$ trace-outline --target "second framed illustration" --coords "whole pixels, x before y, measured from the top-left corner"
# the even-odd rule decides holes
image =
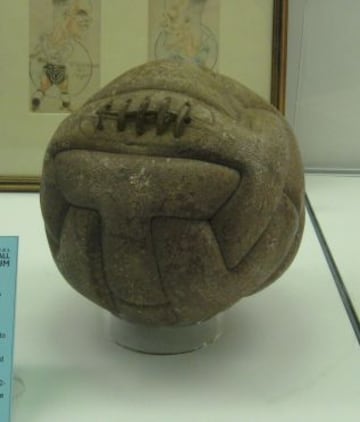
[[[39,185],[43,157],[49,140],[59,124],[68,114],[76,110],[98,89],[128,69],[154,59],[186,60],[207,67],[238,80],[283,110],[285,79],[287,0],[95,0],[21,0],[17,2],[5,0],[0,3],[0,24],[4,35],[0,40],[2,56],[0,71],[1,84],[0,97],[0,109],[2,120],[0,131],[0,191],[36,191]]]

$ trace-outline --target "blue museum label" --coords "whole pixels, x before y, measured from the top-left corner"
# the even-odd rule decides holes
[[[14,340],[16,293],[17,269],[18,247],[18,237],[4,237],[0,236],[0,422],[11,422],[12,392]]]

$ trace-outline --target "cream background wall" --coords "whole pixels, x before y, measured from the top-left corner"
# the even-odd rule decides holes
[[[1,0],[0,5],[0,50],[1,54],[0,67],[0,111],[2,122],[0,129],[0,175],[39,175],[46,146],[52,134],[58,125],[67,115],[63,114],[38,114],[29,112],[28,81],[29,28],[28,24],[29,4],[28,0]],[[220,41],[220,71],[241,81],[267,99],[270,95],[272,10],[273,0],[227,0],[221,2]],[[101,86],[124,71],[147,60],[148,12],[148,0],[102,0]]]
[[[356,0],[290,0],[287,96],[287,115],[299,139],[306,167],[313,169],[350,169],[360,170],[360,144],[359,140],[360,124],[360,2]]]

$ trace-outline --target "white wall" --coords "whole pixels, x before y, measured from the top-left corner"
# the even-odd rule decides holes
[[[333,169],[360,169],[360,0],[289,0],[290,10],[289,25],[287,103],[287,117],[294,128],[299,140],[306,168]]]

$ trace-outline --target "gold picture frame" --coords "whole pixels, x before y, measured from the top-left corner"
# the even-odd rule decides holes
[[[14,33],[14,37],[3,37],[0,47],[3,54],[3,63],[10,63],[8,67],[4,66],[0,67],[0,76],[4,88],[0,92],[0,109],[4,123],[0,131],[0,192],[35,192],[39,190],[40,178],[40,163],[44,154],[46,145],[59,123],[67,116],[63,113],[51,114],[31,115],[28,106],[28,88],[29,28],[27,24],[29,20],[29,2],[21,0],[21,7],[15,2],[7,0],[0,3],[0,22],[3,28]],[[101,6],[101,54],[100,73],[102,86],[124,71],[147,60],[147,37],[148,11],[146,7],[134,7],[134,0],[106,0]],[[268,67],[270,92],[268,100],[283,113],[285,108],[286,59],[287,39],[288,0],[263,0],[256,2],[249,0],[227,0],[221,4],[228,9],[219,13],[222,20],[234,15],[231,7],[242,7],[242,13],[237,14],[245,19],[249,13],[251,21],[246,24],[254,32],[254,20],[260,15],[259,28],[264,21],[267,27],[263,31],[263,43],[269,45],[271,62]],[[225,58],[231,45],[234,51],[239,42],[239,49],[234,54],[241,54],[242,45],[253,42],[262,57],[258,39],[254,41],[251,34],[247,37],[240,33],[241,43],[231,31],[231,25],[223,24],[220,30],[220,50],[223,42],[223,54]],[[226,57],[226,65],[219,68],[220,72],[239,79],[251,88],[252,82],[248,83],[246,76],[238,75],[236,69],[239,57]],[[129,30],[138,35],[133,40],[133,44],[129,45]],[[126,37],[120,37],[119,28],[126,32]],[[144,0],[137,0],[139,4],[144,5]],[[252,44],[245,49],[251,52]],[[256,55],[250,59],[256,62]],[[257,68],[264,67],[257,63]],[[122,51],[121,58],[117,52]],[[271,40],[267,39],[272,32]],[[114,14],[114,8],[119,12]],[[231,38],[229,44],[226,38]],[[268,11],[268,18],[264,10]]]

